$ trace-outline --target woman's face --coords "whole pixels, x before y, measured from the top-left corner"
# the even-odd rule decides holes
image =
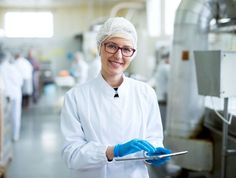
[[[128,55],[133,48],[133,46],[132,41],[123,38],[113,37],[114,38],[110,38],[102,43],[100,51],[102,67],[102,71],[101,71],[104,77],[108,77],[119,76],[123,75],[123,73],[128,67],[132,59],[132,57],[127,57],[126,53]],[[118,49],[118,51],[114,53],[115,49],[117,49],[117,47],[122,48],[123,48],[121,52],[121,49]],[[125,54],[126,56],[123,55]]]

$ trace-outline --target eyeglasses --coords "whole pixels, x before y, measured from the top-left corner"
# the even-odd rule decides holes
[[[111,54],[113,54],[118,53],[116,52],[120,49],[123,56],[127,57],[131,57],[134,53],[136,50],[130,47],[120,47],[116,44],[111,42],[106,42],[108,43],[104,43],[105,51]]]

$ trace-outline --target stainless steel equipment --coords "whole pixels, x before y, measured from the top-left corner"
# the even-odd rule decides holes
[[[175,163],[180,166],[191,171],[202,171],[206,177],[216,178],[220,177],[222,171],[220,162],[221,162],[222,143],[221,136],[223,132],[218,129],[208,127],[209,125],[205,124],[205,120],[211,120],[206,113],[206,109],[204,103],[204,97],[199,95],[198,92],[197,81],[193,51],[200,50],[209,50],[210,43],[212,39],[208,39],[210,32],[219,35],[226,32],[232,38],[235,36],[234,31],[236,15],[235,7],[236,5],[236,1],[230,0],[220,1],[222,0],[182,0],[180,5],[176,13],[174,28],[174,34],[171,58],[170,86],[168,94],[168,102],[166,126],[166,137],[165,141],[166,145],[173,149],[192,149],[191,159],[193,160],[192,162],[188,160],[180,160],[174,159]],[[219,38],[222,45],[216,47],[225,51],[236,51],[236,46],[234,40],[230,41],[224,40],[227,38]],[[220,92],[223,91],[220,85],[215,90],[207,89],[202,90],[202,92],[206,92],[218,90],[218,92],[214,95],[227,95],[229,96],[236,91],[230,91],[223,81],[222,80],[223,88],[228,91],[224,94]],[[236,172],[231,165],[235,165],[236,161],[235,156],[227,160],[229,166],[227,170],[231,178],[236,176]],[[204,156],[200,158],[199,154],[204,154],[209,153],[214,159]],[[230,146],[234,147],[235,144],[232,138],[229,142]],[[222,23],[221,19],[229,19],[228,23]],[[217,63],[212,66],[217,67],[222,64]],[[223,53],[218,53],[218,59]],[[232,47],[227,50],[226,46]],[[226,58],[227,60],[228,54],[227,52]],[[195,164],[196,160],[199,164]],[[201,165],[206,165],[205,168]],[[214,69],[208,69],[214,71]]]

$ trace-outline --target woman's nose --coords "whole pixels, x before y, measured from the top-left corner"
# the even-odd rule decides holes
[[[116,57],[120,59],[121,57],[122,59],[122,53],[121,49],[118,49],[118,50],[115,54]]]

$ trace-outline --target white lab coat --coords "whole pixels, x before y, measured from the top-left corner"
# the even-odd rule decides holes
[[[96,57],[90,64],[89,66],[88,75],[88,80],[90,80],[96,77],[98,77],[96,76],[100,73],[101,69],[101,61],[100,57]]]
[[[3,76],[3,80],[5,85],[5,96],[9,97],[11,102],[11,114],[13,130],[13,138],[14,140],[18,140],[20,135],[21,119],[21,110],[22,96],[22,92],[21,90],[23,82],[23,78],[22,77],[14,65],[10,64],[8,61],[4,61],[0,66],[0,74]]]
[[[21,75],[18,71],[15,66],[11,64],[7,61],[4,61],[0,66],[0,72],[3,78],[6,88],[6,94],[4,94],[12,99],[19,98],[21,98],[22,94],[21,89],[23,82],[22,76]]]
[[[5,89],[5,87],[3,79],[1,73],[0,75],[0,93],[4,93],[3,92]]]
[[[71,177],[74,178],[148,178],[148,172],[144,161],[130,162],[108,162],[105,153],[108,146],[126,142],[135,138],[143,139],[147,140],[157,147],[162,147],[163,135],[162,124],[159,109],[156,98],[157,98],[154,90],[146,84],[124,76],[124,80],[118,90],[119,98],[114,98],[114,90],[103,78],[100,73],[98,77],[81,86],[76,86],[66,93],[64,104],[61,114],[61,128],[65,141],[62,152],[63,158],[72,172]]]
[[[20,73],[22,75],[23,81],[22,92],[24,96],[24,94],[28,95],[31,95],[33,91],[33,83],[32,79],[33,71],[33,67],[30,62],[26,59],[22,57],[21,57],[17,59],[14,63],[17,69]]]
[[[156,91],[158,96],[158,100],[161,101],[166,101],[167,99],[168,88],[169,76],[170,68],[170,64],[163,62],[165,61],[160,61],[162,62],[158,65],[157,71],[155,75],[156,81]]]
[[[78,73],[77,82],[78,84],[82,84],[86,82],[88,78],[88,66],[87,62],[86,62],[81,58],[77,64],[77,69]]]

